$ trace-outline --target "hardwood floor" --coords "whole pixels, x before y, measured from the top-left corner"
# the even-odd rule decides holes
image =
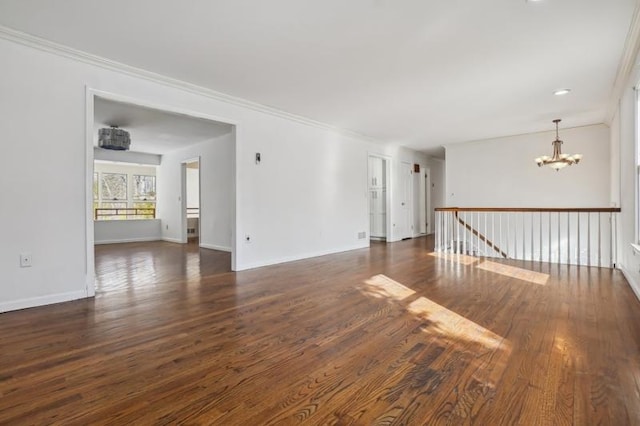
[[[619,272],[604,269],[433,255],[431,239],[422,238],[390,244],[373,243],[371,248],[236,273],[228,272],[228,254],[167,243],[148,243],[97,247],[98,294],[92,299],[0,314],[0,424],[210,424],[220,425],[305,424],[368,425],[378,424],[577,425],[640,425],[640,304]]]

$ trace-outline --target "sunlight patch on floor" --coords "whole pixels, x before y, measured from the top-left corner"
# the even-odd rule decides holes
[[[367,286],[364,290],[366,294],[370,295],[376,298],[387,298],[395,300],[402,300],[414,294],[414,291],[398,282],[382,274],[376,275],[364,281]]]
[[[484,262],[476,266],[477,268],[509,277],[545,286],[549,278],[548,274],[541,273],[499,263],[488,261],[484,261]]]
[[[420,297],[406,306],[409,312],[434,324],[437,331],[448,336],[452,336],[477,343],[488,349],[493,350],[497,349],[503,341],[502,337],[456,313],[432,301],[425,297]]]
[[[467,255],[462,254],[458,254],[438,252],[433,252],[428,254],[431,256],[465,265],[471,265],[477,262],[479,259],[475,257]]]
[[[434,346],[443,348],[445,355],[439,356],[429,364],[429,368],[437,372],[448,368],[444,363],[457,353],[464,360],[470,376],[480,383],[484,389],[495,389],[496,385],[502,376],[512,352],[512,345],[507,339],[423,296],[410,298],[410,296],[418,296],[414,290],[384,275],[380,274],[363,281],[365,286],[359,288],[364,295],[378,299],[384,299],[423,322],[420,328],[425,335],[426,342],[434,342]],[[434,348],[430,344],[426,347]]]

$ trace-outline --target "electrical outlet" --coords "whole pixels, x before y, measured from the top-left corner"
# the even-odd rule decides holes
[[[27,267],[31,267],[32,265],[32,255],[29,253],[23,253],[21,254],[20,255],[20,267],[24,268]]]
[[[251,236],[247,234],[246,236],[245,234],[245,242],[247,243],[251,243]]]
[[[166,225],[166,230],[170,229],[169,228],[169,226],[167,223]]]

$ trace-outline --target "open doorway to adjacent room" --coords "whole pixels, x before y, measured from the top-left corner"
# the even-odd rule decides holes
[[[422,236],[429,233],[429,216],[428,214],[431,201],[430,184],[430,170],[422,164],[413,164],[413,180],[412,184],[413,190],[413,237]]]
[[[390,226],[390,193],[388,189],[390,182],[390,158],[380,155],[370,154],[368,158],[368,174],[369,216],[370,226],[369,235],[371,240],[376,241],[385,241],[389,238]]]
[[[182,174],[184,181],[184,191],[183,191],[185,203],[183,227],[186,231],[186,237],[184,242],[200,243],[200,228],[199,224],[200,216],[200,158],[194,159],[183,162],[184,168],[184,174]]]
[[[234,123],[189,112],[158,107],[117,95],[89,90],[87,97],[87,295],[163,285],[171,285],[177,275],[189,279],[229,272],[235,268],[235,157],[236,131]]]

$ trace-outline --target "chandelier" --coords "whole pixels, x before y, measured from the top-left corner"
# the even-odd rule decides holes
[[[558,125],[561,119],[557,119],[553,120],[556,126],[556,139],[552,142],[553,150],[553,156],[551,157],[545,155],[535,159],[535,161],[539,167],[545,165],[549,166],[557,171],[567,166],[580,163],[578,162],[583,158],[582,154],[573,154],[575,155],[562,154],[561,149],[562,142],[558,136]]]
[[[98,137],[99,147],[104,149],[119,150],[129,150],[131,141],[129,132],[118,128],[118,126],[113,125],[109,128],[103,128],[99,130]]]

